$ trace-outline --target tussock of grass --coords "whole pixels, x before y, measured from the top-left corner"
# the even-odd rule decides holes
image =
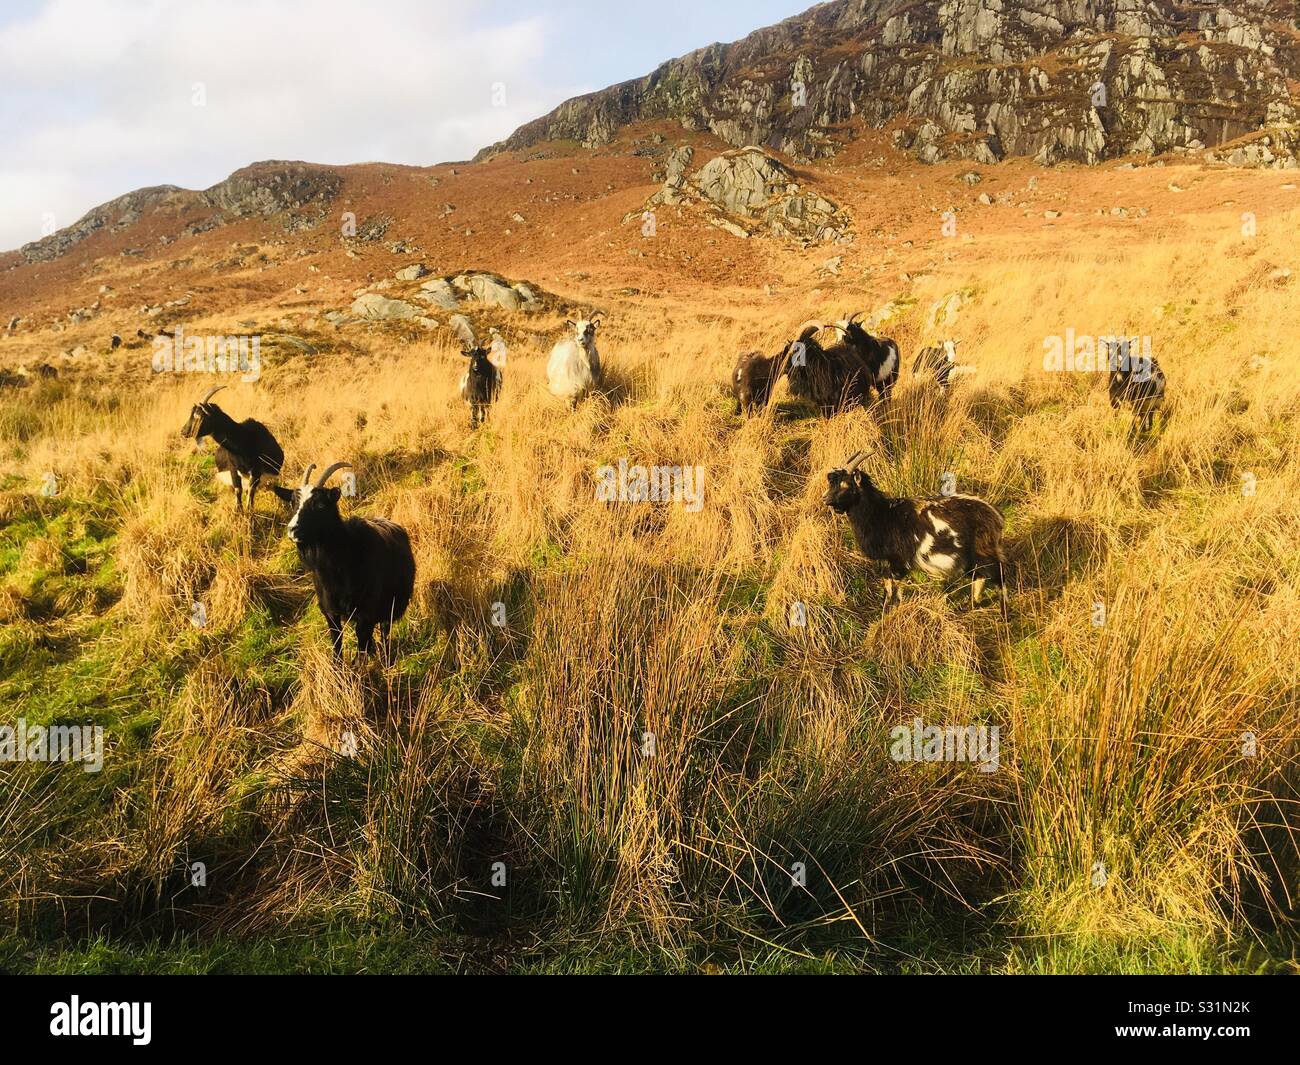
[[[506,945],[521,968],[924,969],[931,964],[988,971],[1257,969],[1240,945],[1267,934],[1272,954],[1293,952],[1300,606],[1300,356],[1278,344],[1300,301],[1225,242],[1188,249],[1156,242],[1131,249],[1124,268],[1145,286],[1109,284],[1114,249],[1087,248],[1057,260],[1008,259],[974,279],[932,274],[890,328],[909,352],[929,336],[922,309],[962,285],[962,358],[975,366],[944,401],[906,374],[889,410],[809,418],[780,390],[772,411],[744,423],[732,417],[724,383],[737,350],[774,346],[799,318],[837,311],[816,299],[705,316],[683,305],[618,306],[602,343],[612,387],[569,413],[542,386],[547,337],[516,334],[501,402],[476,434],[454,394],[460,356],[436,339],[386,343],[378,333],[269,360],[261,381],[222,393],[228,411],[267,420],[287,447],[286,482],[310,462],[353,461],[360,493],[344,509],[393,517],[411,532],[420,576],[393,667],[336,665],[274,500],[265,492],[251,521],[211,479],[211,462],[177,434],[203,381],[145,377],[131,390],[92,377],[24,390],[0,407],[0,444],[11,472],[0,485],[0,694],[12,717],[103,722],[110,750],[100,779],[72,767],[0,766],[0,903],[19,940],[102,931],[179,937],[175,949],[98,940],[60,961],[39,950],[29,968],[316,966],[265,946],[289,930],[352,928],[318,966],[400,966],[387,943],[358,946],[372,932]],[[880,589],[843,523],[821,506],[825,472],[862,448],[872,477],[893,493],[978,492],[1005,510],[1013,572],[1010,622],[955,590],[909,580],[901,607],[880,620]],[[1109,407],[1096,377],[1042,372],[1040,338],[1065,331],[1100,334],[1158,320],[1157,352],[1172,387],[1168,423],[1145,439]],[[919,716],[932,723],[999,725],[1002,771],[890,761],[889,729]],[[619,461],[703,466],[704,509],[596,503],[596,469]],[[961,959],[940,949],[949,928],[981,930]],[[1269,359],[1225,382],[1224,350]],[[47,470],[60,479],[56,497],[38,495]],[[516,944],[540,940],[555,947],[548,959]],[[228,935],[266,937],[227,952]]]

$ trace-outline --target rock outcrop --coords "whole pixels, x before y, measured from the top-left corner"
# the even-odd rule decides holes
[[[524,282],[511,282],[497,274],[477,271],[427,279],[403,298],[387,297],[372,289],[389,286],[387,281],[376,284],[371,290],[357,293],[349,311],[354,317],[370,321],[417,321],[423,324],[430,324],[424,313],[432,310],[457,311],[476,306],[498,310],[531,312],[543,309],[547,301]]]
[[[356,298],[350,308],[352,314],[365,320],[388,321],[408,320],[420,317],[420,310],[405,300],[390,298],[375,292],[366,292]]]
[[[710,221],[741,238],[759,234],[795,239],[804,243],[847,240],[848,216],[841,208],[816,192],[801,187],[793,173],[777,159],[757,147],[750,146],[716,156],[693,174],[686,173],[694,154],[689,145],[672,150],[666,162],[664,187],[647,202],[649,210],[660,204],[671,205],[697,201],[718,212]]]
[[[301,163],[271,161],[253,164],[237,171],[202,194],[206,202],[222,210],[230,217],[239,218],[253,215],[270,216],[311,206],[322,207],[332,199],[341,185],[339,174],[332,168]]]
[[[27,262],[39,262],[52,260],[66,253],[82,241],[96,233],[126,229],[139,220],[144,212],[166,205],[186,206],[197,202],[198,194],[169,185],[164,185],[136,190],[93,209],[73,224],[39,240],[23,245],[20,250]]]
[[[522,149],[547,140],[571,139],[591,148],[608,143],[622,126],[638,121],[672,119],[688,130],[708,130],[733,146],[759,144],[804,160],[833,155],[859,125],[896,128],[897,142],[928,162],[956,156],[990,163],[1007,155],[1029,155],[1046,164],[1070,159],[1086,163],[1129,153],[1159,153],[1178,148],[1214,147],[1266,128],[1292,126],[1300,114],[1289,87],[1300,77],[1300,21],[1290,0],[1230,0],[1218,4],[1147,0],[834,0],[729,45],[713,45],[664,64],[648,76],[569,101],[479,155]]]
[[[186,211],[207,210],[210,216],[190,223],[182,231],[185,236],[205,232],[227,222],[250,216],[280,217],[287,231],[316,225],[343,182],[334,168],[303,163],[263,162],[244,167],[205,191],[197,192],[168,185],[139,189],[96,207],[74,223],[38,241],[26,244],[19,250],[28,262],[48,261],[63,255],[93,234],[128,229],[149,213],[163,211],[179,214]],[[121,254],[139,254],[139,249],[126,249]]]

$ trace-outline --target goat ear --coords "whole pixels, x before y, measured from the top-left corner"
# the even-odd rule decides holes
[[[296,496],[296,490],[284,487],[278,484],[270,486],[275,495],[284,502],[290,504],[293,502]]]
[[[333,503],[337,503],[341,495],[341,490],[338,486],[327,488],[327,493],[329,500]]]

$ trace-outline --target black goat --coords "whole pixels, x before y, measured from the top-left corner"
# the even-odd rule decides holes
[[[1123,340],[1112,338],[1107,343],[1109,375],[1108,388],[1110,405],[1116,410],[1126,403],[1132,406],[1142,432],[1148,432],[1152,429],[1155,413],[1163,404],[1166,391],[1166,379],[1154,357],[1135,357],[1131,353],[1134,342],[1128,338]]]
[[[900,357],[897,345],[891,338],[878,338],[871,335],[857,320],[864,312],[856,312],[833,326],[842,333],[845,342],[854,348],[867,368],[870,386],[875,389],[881,401],[888,401],[892,390],[898,378],[900,369]]]
[[[497,399],[502,383],[502,371],[492,360],[488,349],[478,344],[462,349],[462,354],[469,359],[469,365],[460,382],[460,394],[470,407],[470,429],[476,428],[484,420],[488,407]]]
[[[841,408],[854,405],[866,407],[871,397],[872,376],[857,347],[842,341],[824,347],[815,336],[827,327],[821,321],[812,320],[802,324],[797,331],[797,340],[787,343],[780,357],[782,371],[786,374],[792,394],[811,403],[826,418]]]
[[[858,548],[867,558],[887,564],[891,576],[885,578],[885,610],[902,599],[898,583],[916,568],[938,578],[961,572],[971,577],[971,603],[975,606],[986,583],[991,582],[1000,589],[1002,614],[1006,617],[1005,561],[1001,545],[1004,517],[995,507],[973,496],[955,495],[930,499],[890,498],[877,489],[867,474],[858,468],[867,455],[859,451],[843,467],[829,472],[825,504],[848,517]]]
[[[237,423],[218,406],[210,401],[213,394],[225,386],[218,386],[211,389],[192,409],[190,418],[180,434],[185,438],[193,438],[197,442],[207,435],[218,445],[215,455],[217,478],[231,487],[235,495],[237,511],[242,510],[242,483],[245,478],[249,481],[249,511],[251,516],[254,507],[256,491],[262,478],[277,478],[283,464],[284,455],[280,446],[266,426],[252,418]]]
[[[735,401],[735,413],[749,415],[768,405],[774,385],[780,375],[783,362],[782,357],[770,357],[756,351],[752,351],[739,356],[732,378],[732,390]]]
[[[928,376],[935,381],[941,393],[946,393],[955,364],[956,340],[944,340],[941,346],[927,346],[919,352],[913,366],[912,372],[914,377]]]
[[[360,655],[369,655],[374,647],[374,629],[380,629],[380,650],[386,657],[390,627],[403,616],[413,594],[416,567],[408,534],[403,528],[385,519],[342,518],[339,513],[340,489],[324,486],[329,477],[340,468],[350,468],[350,463],[340,462],[329,466],[313,484],[308,483],[315,464],[305,470],[301,486],[295,490],[273,485],[273,491],[294,509],[286,532],[296,544],[303,567],[311,574],[319,607],[327,620],[335,656],[342,658],[343,626],[352,623]]]

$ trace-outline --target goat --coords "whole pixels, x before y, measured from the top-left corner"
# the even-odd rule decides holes
[[[875,338],[856,320],[865,312],[859,311],[836,323],[832,326],[841,333],[845,341],[855,349],[867,368],[870,386],[874,388],[882,402],[887,402],[899,375],[901,361],[897,344],[891,338]]]
[[[946,394],[955,365],[957,340],[943,340],[941,346],[927,346],[919,352],[913,366],[912,371],[914,377],[919,377],[925,374],[935,381],[940,392]]]
[[[600,384],[602,376],[600,359],[595,340],[599,315],[598,311],[589,319],[565,320],[574,330],[574,337],[559,340],[551,350],[547,366],[547,381],[549,390],[553,395],[568,400],[571,409],[575,409],[579,400],[588,392]]]
[[[204,436],[210,436],[218,446],[215,454],[216,478],[231,487],[235,495],[237,512],[243,508],[243,478],[249,481],[248,503],[250,518],[254,509],[256,492],[261,479],[278,477],[283,464],[284,454],[279,444],[264,424],[252,418],[237,423],[218,406],[210,401],[215,392],[227,386],[216,386],[208,391],[202,399],[192,408],[190,418],[181,432],[182,438],[193,438],[197,444]]]
[[[798,327],[796,340],[787,343],[781,354],[781,364],[792,394],[811,403],[826,418],[842,407],[856,404],[865,407],[869,404],[872,380],[867,366],[856,347],[843,341],[827,346],[822,345],[815,336],[828,327],[820,321],[811,320]]]
[[[110,338],[110,346],[111,350],[115,350],[122,345],[122,338],[119,334],[113,333]]]
[[[384,519],[339,516],[340,489],[324,485],[333,473],[351,464],[342,461],[329,466],[312,485],[309,479],[316,465],[309,465],[297,490],[274,484],[273,491],[293,509],[286,532],[297,546],[302,565],[312,576],[317,602],[330,630],[334,657],[342,658],[343,628],[349,621],[353,627],[359,654],[368,655],[374,650],[374,628],[380,628],[380,653],[387,657],[390,627],[403,616],[413,594],[416,567],[409,537],[404,528]]]
[[[502,385],[502,370],[493,360],[491,351],[476,344],[462,348],[462,354],[469,359],[468,368],[462,376],[459,387],[460,394],[470,408],[470,429],[476,428],[486,416],[487,409],[496,399]]]
[[[1132,341],[1111,338],[1107,343],[1110,374],[1108,384],[1109,401],[1112,409],[1119,409],[1124,402],[1132,406],[1141,431],[1145,433],[1152,430],[1155,412],[1163,405],[1166,391],[1166,379],[1154,357],[1134,357],[1130,355]]]
[[[829,471],[825,504],[848,518],[857,546],[866,558],[887,564],[890,576],[883,580],[886,594],[882,613],[901,600],[899,582],[915,569],[940,578],[959,571],[971,577],[971,604],[975,607],[986,583],[991,582],[999,588],[1003,617],[1007,614],[1006,563],[1002,549],[1003,516],[995,507],[971,495],[952,495],[930,499],[890,498],[876,488],[868,475],[859,468],[867,453],[858,451],[843,467]]]
[[[749,415],[757,409],[766,407],[770,399],[772,390],[782,370],[782,358],[767,356],[755,350],[739,356],[732,378],[732,389],[735,400],[735,413]]]

